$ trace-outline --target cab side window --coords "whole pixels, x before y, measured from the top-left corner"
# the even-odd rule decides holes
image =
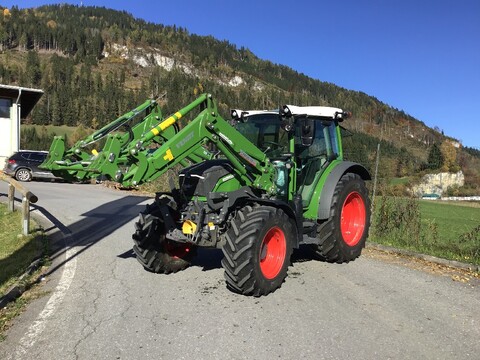
[[[336,157],[340,156],[339,155],[339,148],[337,132],[337,128],[334,122],[333,122],[329,125],[328,129],[328,133],[330,138],[331,148],[332,155]]]

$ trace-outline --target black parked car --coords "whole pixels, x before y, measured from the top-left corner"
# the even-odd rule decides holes
[[[13,177],[19,181],[29,181],[33,178],[57,179],[51,172],[39,168],[38,166],[44,161],[48,154],[46,151],[29,151],[23,150],[13,154],[12,156],[7,159],[3,172]]]

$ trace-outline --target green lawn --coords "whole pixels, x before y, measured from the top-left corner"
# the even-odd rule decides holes
[[[422,216],[422,222],[435,220],[438,227],[439,240],[445,242],[457,242],[461,235],[470,231],[480,224],[480,207],[477,208],[460,203],[438,201],[420,200],[420,209]]]
[[[420,200],[392,197],[379,197],[376,201],[375,211],[372,217],[371,241],[387,245],[410,250],[447,259],[455,260],[480,265],[480,203],[470,203],[446,202],[438,200]]]
[[[411,179],[410,177],[403,177],[399,178],[392,178],[390,181],[390,185],[403,185],[408,183]]]

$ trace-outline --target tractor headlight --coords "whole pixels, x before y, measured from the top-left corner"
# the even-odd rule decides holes
[[[241,117],[242,113],[242,110],[236,109],[232,109],[231,112],[231,117],[236,120],[237,120]]]
[[[288,117],[292,115],[292,113],[289,107],[287,106],[289,105],[284,105],[281,110],[281,116],[283,116]]]
[[[352,113],[347,111],[344,111],[340,112],[336,112],[334,118],[341,122],[342,121],[346,119],[351,117],[352,115]]]

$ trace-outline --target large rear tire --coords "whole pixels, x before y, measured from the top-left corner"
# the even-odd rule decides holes
[[[260,296],[269,294],[279,288],[286,277],[292,251],[292,245],[295,234],[293,223],[283,210],[267,206],[247,206],[238,211],[226,235],[226,243],[223,247],[224,258],[221,263],[225,271],[225,278],[228,286],[232,291],[247,295]]]
[[[352,173],[346,173],[339,181],[335,188],[330,210],[330,218],[318,227],[317,234],[320,241],[319,245],[314,245],[314,249],[318,257],[325,261],[339,263],[343,263],[351,261],[359,257],[367,239],[370,223],[370,204],[366,187],[364,182],[359,175]]]
[[[195,248],[189,244],[178,243],[165,239],[165,228],[160,209],[156,203],[151,205],[147,205],[146,209],[139,215],[139,220],[135,225],[136,230],[132,237],[134,241],[133,251],[136,255],[138,261],[148,270],[157,273],[164,273],[166,274],[182,270],[189,266],[195,254]]]

